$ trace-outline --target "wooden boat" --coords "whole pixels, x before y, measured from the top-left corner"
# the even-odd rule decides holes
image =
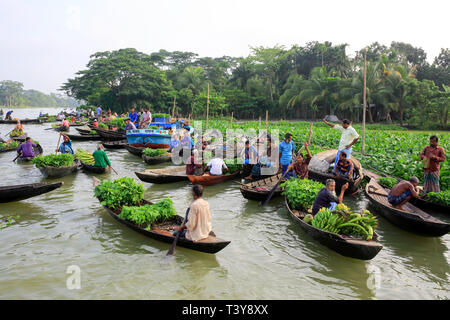
[[[0,120],[0,124],[15,124],[19,121],[23,124],[39,124],[45,122],[41,119],[22,119],[24,120]]]
[[[24,142],[28,136],[28,134],[27,133],[23,133],[23,134],[18,136],[14,136],[10,135],[10,138],[14,140],[15,141]]]
[[[193,183],[191,184],[199,184],[205,186],[209,186],[224,182],[228,180],[232,179],[239,175],[239,171],[231,174],[227,174],[219,176],[214,176],[207,174],[205,174],[201,176],[187,175],[188,179]]]
[[[125,132],[119,132],[110,130],[106,130],[101,128],[95,128],[95,129],[99,136],[100,135],[102,139],[107,140],[115,141],[127,139],[125,137]]]
[[[128,143],[127,140],[122,140],[118,141],[113,141],[103,142],[102,144],[105,148],[110,149],[120,149],[125,148],[125,147],[127,144]]]
[[[70,127],[82,127],[87,125],[87,122],[82,122],[84,123],[77,123],[79,124],[75,123],[72,123],[71,122]]]
[[[14,151],[18,149],[18,146],[14,148],[2,148],[0,149],[0,153],[12,151]]]
[[[260,201],[264,201],[267,197],[272,189],[277,183],[282,176],[282,174],[278,174],[273,176],[260,180],[241,185],[240,190],[245,199]],[[281,195],[282,191],[281,187],[280,186],[273,192],[272,198],[276,197]]]
[[[20,185],[4,186],[0,187],[0,203],[4,203],[14,201],[23,200],[49,192],[62,186],[64,182],[58,182],[49,184],[42,183],[26,184]]]
[[[170,153],[166,153],[166,154],[159,156],[152,157],[144,155],[142,155],[142,158],[147,164],[152,165],[166,162],[170,162],[172,160],[171,155]]]
[[[111,171],[110,167],[108,168],[104,168],[87,164],[80,161],[81,166],[84,171],[90,172],[94,173],[99,174],[109,173]]]
[[[39,169],[46,179],[47,178],[59,178],[77,172],[79,164],[77,160],[75,160],[73,165],[71,166],[57,167],[53,167],[47,166],[43,168],[39,168]]]
[[[146,170],[142,172],[135,172],[136,176],[142,181],[151,183],[160,184],[170,183],[182,181],[188,181],[188,177],[186,174],[186,170],[185,166],[176,167],[159,169]]]
[[[305,232],[315,240],[332,250],[344,256],[364,260],[369,260],[375,257],[383,247],[381,244],[376,241],[378,239],[378,235],[374,232],[373,240],[369,241],[337,234],[322,230],[304,222],[303,217],[307,214],[304,212],[298,212],[290,207],[285,196],[285,204],[287,209],[291,216]]]
[[[91,130],[92,131],[91,129],[75,128],[81,135],[90,135]]]
[[[98,135],[81,135],[67,134],[67,135],[71,140],[78,141],[99,140],[102,138]]]
[[[145,148],[143,147],[138,147],[128,144],[126,144],[125,147],[131,154],[141,157],[142,155],[142,153]]]
[[[331,179],[335,180],[336,184],[335,188],[337,193],[339,193],[343,184],[348,183],[349,187],[346,191],[346,193],[353,193],[357,191],[362,180],[364,176],[362,167],[359,161],[351,155],[351,159],[355,167],[353,175],[353,181],[345,178],[338,178],[330,172],[325,172],[318,170],[318,163],[323,162],[328,162],[330,165],[334,163],[336,155],[338,150],[332,149],[316,154],[311,160],[308,170],[308,178],[312,180],[318,181],[325,184],[327,179]]]
[[[43,149],[40,144],[37,144],[33,149],[36,157],[42,155],[43,153]],[[30,161],[34,158],[30,157],[28,157],[24,158],[21,157],[17,158],[17,160],[18,162],[23,161],[28,162],[26,161]]]
[[[450,231],[450,224],[444,222],[430,215],[409,203],[407,203],[403,206],[405,210],[396,209],[390,205],[387,199],[388,192],[383,187],[377,183],[375,179],[371,179],[369,183],[366,185],[365,192],[366,195],[382,217],[401,228],[411,232],[427,236],[438,237],[445,235]]]
[[[423,209],[427,209],[439,212],[445,214],[450,214],[450,206],[448,206],[441,204],[435,203],[430,201],[425,198],[412,198],[410,201],[412,204],[418,207]]]
[[[119,217],[121,210],[121,208],[114,210],[104,206],[106,210],[115,220],[137,232],[138,232],[150,238],[172,244],[175,238],[172,229],[175,226],[180,226],[183,221],[183,217],[177,215],[165,222],[152,224],[151,229],[147,230],[131,222]],[[178,238],[177,246],[183,247],[206,253],[215,254],[227,246],[232,241],[226,241],[215,236],[214,232],[211,232],[208,238],[196,242],[183,238]],[[151,204],[153,203],[143,200],[143,204]]]

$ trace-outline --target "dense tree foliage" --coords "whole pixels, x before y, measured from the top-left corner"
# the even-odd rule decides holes
[[[73,108],[79,105],[78,101],[70,97],[64,96],[60,94],[51,93],[50,96],[39,91],[31,89],[29,90],[24,90],[21,82],[6,80],[4,81],[0,81],[0,105],[9,107],[20,106],[43,107],[54,107]]]
[[[250,56],[236,58],[225,56],[216,58],[200,57],[195,53],[178,51],[170,52],[163,50],[149,54],[139,52],[134,49],[125,49],[109,52],[99,52],[92,55],[86,70],[79,71],[75,78],[69,80],[60,88],[73,98],[86,100],[89,104],[100,105],[115,111],[123,111],[132,107],[148,107],[157,112],[171,112],[176,97],[176,113],[185,116],[191,115],[196,118],[205,118],[208,82],[210,86],[210,112],[211,116],[230,115],[233,111],[235,117],[245,119],[263,117],[268,109],[271,118],[291,119],[295,118],[316,119],[332,113],[359,122],[362,118],[364,48],[351,57],[346,52],[347,44],[334,45],[330,42],[311,42],[303,46],[294,45],[289,49],[283,46],[267,47],[252,47]],[[423,127],[439,125],[443,128],[447,127],[450,77],[449,67],[450,54],[448,49],[442,49],[432,64],[427,63],[425,51],[403,42],[392,42],[389,48],[376,42],[367,47],[367,118],[369,122],[397,122],[412,126]]]

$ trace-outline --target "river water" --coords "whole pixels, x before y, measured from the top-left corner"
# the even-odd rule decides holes
[[[309,238],[290,217],[281,198],[273,199],[265,208],[242,197],[237,183],[229,182],[205,188],[204,197],[211,205],[213,230],[219,237],[232,241],[230,245],[215,255],[211,255],[177,247],[173,257],[165,258],[170,245],[147,238],[128,229],[111,218],[93,196],[92,175],[81,172],[58,179],[43,179],[40,171],[31,164],[13,163],[14,152],[0,154],[1,185],[61,181],[65,184],[55,191],[22,201],[0,204],[0,217],[21,216],[16,223],[0,231],[0,299],[282,299],[450,299],[450,234],[439,238],[427,238],[403,231],[380,217],[378,232],[383,249],[372,261],[362,261],[341,256]],[[179,214],[183,215],[191,200],[189,183],[158,185],[144,183],[146,199],[154,201],[170,196]],[[107,179],[125,176],[137,178],[134,173],[151,167],[124,149],[106,151],[118,175],[112,173],[101,176]],[[42,145],[45,155],[55,151],[59,133],[45,130],[50,124],[37,125],[25,125],[25,131]],[[68,278],[67,267],[77,265],[81,272],[81,290],[69,290],[66,284]],[[355,198],[346,197],[344,202],[354,209],[372,208],[363,194]],[[35,118],[41,109],[17,109],[14,116]],[[97,142],[74,142],[74,149],[78,147],[91,151],[95,150]],[[2,136],[12,129],[12,125],[0,125]],[[44,113],[56,114],[56,109],[43,109]],[[448,222],[447,216],[436,215]]]

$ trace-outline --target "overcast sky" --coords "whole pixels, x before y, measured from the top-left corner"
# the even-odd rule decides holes
[[[0,0],[0,80],[12,80],[24,82],[25,89],[36,89],[46,93],[54,92],[69,78],[73,77],[75,72],[85,68],[91,54],[96,52],[132,47],[147,54],[161,49],[196,52],[201,56],[247,56],[250,51],[249,46],[302,45],[309,41],[330,41],[334,44],[349,43],[348,55],[375,41],[388,45],[393,41],[407,42],[426,50],[428,62],[432,62],[442,47],[450,48],[449,25],[449,0],[406,1],[400,0],[379,0],[375,1],[353,0],[290,1],[280,0],[220,0],[168,0],[162,1],[140,0]]]

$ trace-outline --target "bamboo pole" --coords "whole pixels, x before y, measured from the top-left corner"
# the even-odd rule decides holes
[[[365,155],[365,136],[366,116],[366,64],[367,48],[365,48],[364,59],[364,77],[363,100],[363,120],[362,147],[362,154]]]
[[[233,111],[231,116],[230,123],[230,127],[232,130],[233,116],[234,112]]]
[[[209,117],[209,96],[210,92],[209,81],[208,83],[208,87],[207,102],[206,120],[206,130],[208,129]]]
[[[174,96],[173,108],[172,113],[172,118],[174,118],[175,109],[176,101],[176,96]]]
[[[268,112],[266,109],[266,132],[268,132]]]

